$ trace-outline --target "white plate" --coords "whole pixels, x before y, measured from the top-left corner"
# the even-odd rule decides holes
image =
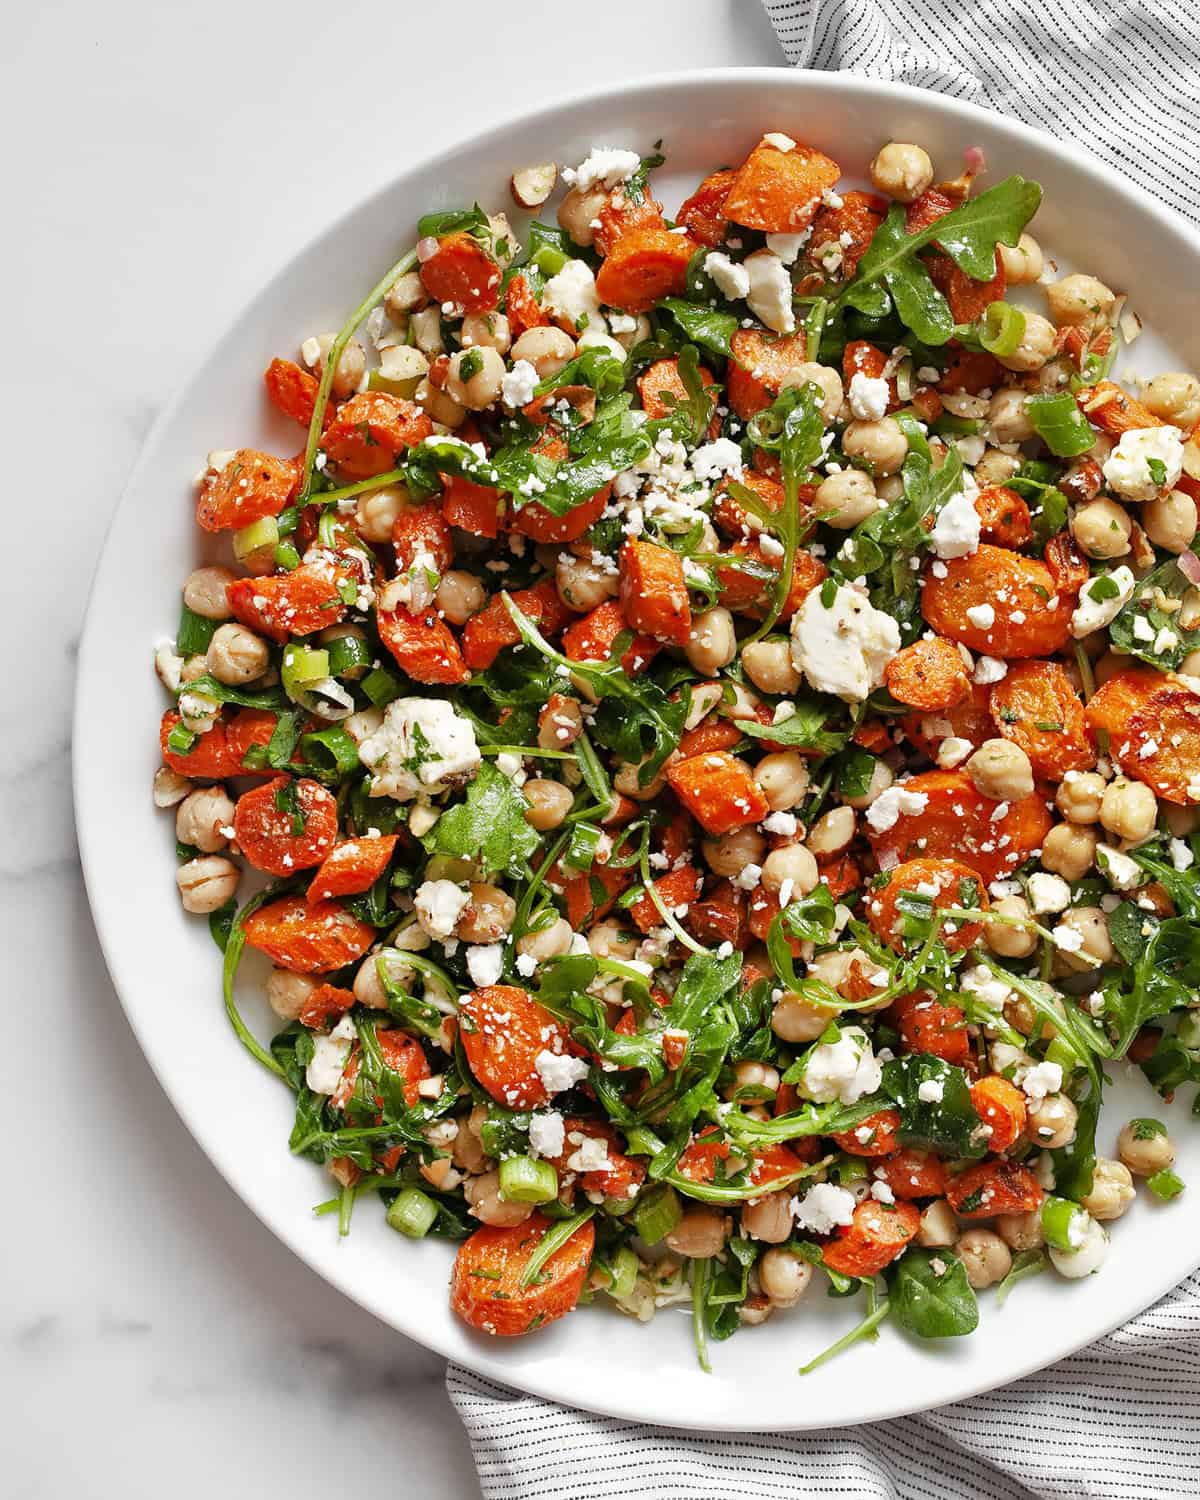
[[[182,914],[174,886],[171,818],[153,809],[150,793],[163,695],[151,667],[151,646],[174,631],[181,582],[200,556],[191,480],[209,449],[247,444],[290,455],[302,444],[297,427],[271,415],[261,394],[261,371],[309,333],[336,325],[410,240],[420,212],[474,201],[505,208],[509,172],[532,160],[580,161],[593,143],[649,148],[661,136],[670,161],[657,181],[672,208],[706,170],[741,158],[764,130],[781,130],[824,149],[857,176],[888,137],[923,142],[945,176],[958,170],[964,146],[985,148],[992,183],[1015,171],[1042,181],[1047,194],[1035,227],[1041,242],[1125,290],[1150,329],[1169,331],[1170,349],[1145,336],[1133,350],[1138,368],[1200,367],[1200,326],[1179,316],[1181,295],[1200,280],[1200,250],[1182,221],[1096,163],[1014,123],[936,95],[846,76],[748,69],[652,80],[546,108],[414,168],[331,228],[281,270],[230,328],[153,431],[114,519],[97,575],[83,637],[75,730],[75,792],[83,866],[100,939],[127,1016],[163,1088],[219,1171],[268,1226],[316,1271],[398,1330],[490,1377],[564,1402],[625,1417],[701,1428],[794,1429],[852,1424],[932,1407],[1012,1380],[1063,1356],[1137,1313],[1195,1268],[1200,1257],[1200,1138],[1180,1102],[1168,1111],[1140,1080],[1119,1069],[1099,1141],[1111,1153],[1117,1127],[1133,1113],[1173,1115],[1183,1177],[1196,1185],[1169,1208],[1140,1200],[1118,1226],[1103,1274],[1075,1284],[1047,1274],[1019,1286],[1001,1313],[984,1296],[981,1329],[960,1342],[917,1347],[892,1329],[805,1379],[795,1369],[856,1321],[859,1307],[814,1295],[798,1308],[712,1349],[713,1375],[696,1368],[687,1317],[670,1309],[644,1327],[601,1308],[584,1310],[523,1341],[488,1341],[460,1326],[446,1305],[451,1249],[443,1242],[408,1243],[386,1228],[374,1204],[361,1203],[348,1240],[310,1208],[329,1194],[329,1178],[287,1152],[292,1096],[244,1053],[229,1030],[219,996],[219,956],[202,921]],[[253,956],[245,965],[244,1010],[264,1040],[272,1032]]]

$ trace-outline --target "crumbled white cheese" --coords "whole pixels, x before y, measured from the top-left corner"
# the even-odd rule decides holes
[[[544,1048],[535,1059],[535,1069],[547,1092],[552,1095],[566,1090],[587,1077],[588,1067],[587,1061],[565,1054],[556,1054]]]
[[[734,878],[733,883],[740,889],[748,891],[756,889],[761,882],[762,870],[761,866],[749,861]]]
[[[970,623],[980,629],[989,630],[995,622],[995,608],[989,603],[983,603],[978,605],[968,607],[965,612]]]
[[[501,393],[504,404],[513,409],[520,408],[532,401],[538,381],[537,371],[530,361],[523,359],[518,359],[503,377],[501,383]]]
[[[691,455],[692,468],[697,477],[706,481],[717,480],[726,473],[740,479],[743,468],[743,458],[740,446],[728,438],[722,437],[696,448]]]
[[[1032,911],[1037,914],[1065,911],[1070,904],[1071,892],[1069,884],[1058,875],[1039,871],[1030,876],[1028,883],[1028,890]]]
[[[1081,587],[1078,603],[1072,615],[1070,628],[1073,636],[1080,638],[1109,624],[1133,595],[1136,585],[1134,576],[1129,566],[1121,565],[1108,574],[1091,578]],[[1095,598],[1097,589],[1107,597]]]
[[[882,1069],[872,1050],[870,1040],[860,1027],[845,1027],[836,1041],[817,1045],[807,1055],[798,1092],[815,1102],[826,1103],[838,1100],[845,1104],[852,1104],[878,1089],[882,1076]]]
[[[437,939],[444,939],[451,936],[458,921],[470,900],[469,893],[463,888],[448,879],[425,880],[415,893],[414,904],[420,926],[428,935]]]
[[[766,832],[792,838],[797,833],[798,820],[795,814],[787,811],[778,811],[770,814],[762,821],[762,827]]]
[[[984,655],[977,659],[973,680],[978,685],[989,685],[1004,679],[1008,670],[1007,664],[1003,661]]]
[[[524,978],[530,978],[536,973],[538,965],[535,956],[526,952],[516,955],[515,966],[519,974]]]
[[[1099,843],[1096,849],[1096,861],[1099,868],[1106,877],[1111,887],[1121,891],[1136,888],[1145,878],[1141,867],[1125,853],[1105,843]]]
[[[563,182],[584,192],[599,184],[611,189],[628,180],[639,170],[641,160],[637,152],[623,148],[592,147],[590,153],[577,169],[564,168],[561,174]]]
[[[811,227],[798,233],[768,233],[765,237],[766,248],[779,257],[783,264],[789,266],[798,258],[801,251],[811,236]]]
[[[929,539],[938,558],[946,560],[967,556],[978,550],[981,533],[981,519],[972,501],[963,491],[950,498],[938,514]]]
[[[313,1039],[313,1055],[306,1068],[305,1082],[312,1092],[328,1096],[333,1094],[337,1088],[353,1043],[357,1036],[357,1031],[353,1021],[349,1016],[344,1016],[328,1035],[315,1035]]]
[[[877,832],[887,832],[893,828],[901,815],[918,815],[924,811],[929,800],[926,793],[909,791],[902,785],[894,785],[884,790],[867,809],[866,818],[869,825]]]
[[[1119,495],[1130,500],[1143,502],[1152,500],[1164,489],[1171,489],[1181,476],[1184,453],[1183,434],[1171,424],[1123,432],[1115,448],[1103,465],[1103,473],[1110,488]]]
[[[767,328],[778,333],[791,334],[796,327],[792,304],[792,282],[787,270],[780,258],[769,250],[761,250],[750,255],[742,265],[749,276],[750,284],[746,300],[749,308]]]
[[[566,1166],[569,1171],[584,1172],[602,1170],[609,1165],[608,1142],[601,1136],[589,1136],[573,1130],[568,1137],[577,1148],[567,1159]]]
[[[1028,1098],[1036,1102],[1040,1102],[1050,1095],[1058,1093],[1062,1088],[1063,1074],[1061,1064],[1044,1061],[1035,1064],[1018,1073],[1019,1085]]]
[[[887,380],[870,376],[862,371],[856,371],[851,378],[848,395],[851,412],[856,419],[867,421],[880,420],[886,414],[890,397],[890,392]]]
[[[441,699],[400,698],[386,706],[382,725],[359,743],[359,758],[373,773],[370,788],[371,796],[387,796],[399,801],[411,801],[419,795],[434,795],[471,779],[482,761],[472,723],[455,712],[451,704]]]
[[[529,1129],[530,1150],[533,1155],[548,1158],[556,1158],[563,1153],[565,1142],[564,1116],[553,1110],[531,1114]]]
[[[944,1082],[940,1079],[928,1079],[921,1082],[918,1087],[918,1098],[921,1102],[932,1103],[940,1103],[944,1095]]]
[[[735,262],[723,252],[713,251],[706,256],[704,263],[704,271],[712,280],[726,300],[736,300],[745,298],[750,291],[750,272],[743,266]]]
[[[769,132],[762,137],[762,144],[771,146],[785,154],[795,149],[797,143],[791,137],[781,132]]]
[[[817,1234],[829,1234],[835,1227],[851,1224],[856,1203],[854,1195],[845,1189],[829,1183],[816,1183],[801,1197],[792,1198],[790,1205],[798,1228]]]
[[[815,690],[860,703],[883,682],[885,668],[901,647],[900,631],[895,619],[875,608],[861,589],[840,584],[827,608],[823,601],[825,588],[812,590],[793,618],[791,630],[791,653],[793,663]]]
[[[1194,856],[1188,844],[1179,838],[1171,838],[1168,843],[1168,849],[1172,864],[1176,870],[1181,872],[1190,868],[1194,862]]]
[[[601,309],[593,271],[587,263],[577,258],[567,261],[557,274],[547,281],[543,290],[542,306],[546,311],[571,323],[576,328],[601,320]]]
[[[501,942],[490,944],[469,946],[466,951],[466,964],[469,975],[476,986],[483,987],[494,985],[498,982],[502,971],[504,946]]]

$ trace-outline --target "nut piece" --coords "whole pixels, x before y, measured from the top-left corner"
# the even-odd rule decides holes
[[[510,182],[510,189],[515,202],[522,208],[533,210],[541,207],[551,195],[556,184],[558,172],[555,162],[545,162],[524,167],[513,173]]]

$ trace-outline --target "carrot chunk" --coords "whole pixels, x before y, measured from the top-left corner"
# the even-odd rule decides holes
[[[559,1319],[575,1307],[587,1277],[595,1241],[594,1222],[584,1222],[546,1262],[530,1286],[521,1286],[522,1274],[552,1223],[536,1212],[521,1224],[507,1228],[484,1226],[474,1232],[458,1249],[451,1280],[450,1301],[454,1312],[471,1327],[494,1336],[509,1337],[525,1334]]]
[[[992,485],[980,490],[974,500],[974,507],[981,520],[981,537],[986,542],[1009,548],[1021,548],[1028,544],[1032,535],[1032,523],[1028,505],[1016,492],[1005,486]]]
[[[1088,769],[1096,763],[1096,751],[1088,736],[1083,704],[1060,664],[1054,662],[1024,661],[1012,663],[1006,676],[992,687],[991,713],[1001,736],[1014,742],[1027,753],[1035,776],[1060,781],[1067,771]]]
[[[911,1148],[904,1148],[884,1159],[877,1166],[875,1175],[890,1186],[896,1199],[902,1201],[943,1196],[945,1191],[946,1173],[944,1162],[935,1153]]]
[[[710,835],[719,836],[763,819],[769,813],[769,804],[746,762],[726,752],[714,752],[674,762],[667,772],[668,781],[682,804]]]
[[[442,574],[451,567],[454,559],[454,548],[449,524],[437,504],[433,502],[402,509],[393,524],[392,541],[399,574],[408,571],[422,552],[432,558],[435,571]]]
[[[847,1131],[836,1133],[831,1137],[848,1154],[869,1158],[890,1156],[898,1147],[897,1134],[902,1120],[897,1111],[888,1109],[870,1115],[857,1126]]]
[[[854,1209],[852,1223],[838,1229],[836,1238],[823,1248],[825,1266],[844,1275],[862,1277],[877,1275],[900,1254],[916,1235],[920,1222],[920,1213],[911,1203],[901,1202],[889,1205],[869,1198]]]
[[[182,722],[180,714],[172,709],[165,712],[160,723],[160,749],[164,763],[182,775],[199,779],[220,779],[241,773],[240,758],[235,755],[228,742],[226,723],[219,718],[209,730],[197,736],[190,750],[183,754],[169,748],[168,738],[172,729]]]
[[[814,219],[809,244],[816,249],[835,242],[842,253],[841,268],[847,277],[853,276],[886,212],[886,201],[877,195],[856,190],[841,195],[841,207],[823,206]]]
[[[1091,424],[1111,436],[1119,438],[1124,432],[1165,425],[1163,419],[1156,416],[1142,403],[1108,380],[1101,380],[1093,386],[1081,388],[1076,398],[1081,410]]]
[[[558,1056],[568,1050],[569,1035],[556,1019],[521,986],[498,985],[472,990],[459,1005],[459,1033],[467,1061],[476,1080],[498,1102],[511,1108],[524,1109],[545,1105],[551,1097],[535,1063],[544,1051]]]
[[[235,807],[234,825],[237,841],[250,864],[263,871],[281,878],[322,863],[335,844],[337,832],[337,805],[333,796],[316,781],[279,776],[242,794]]]
[[[417,405],[389,393],[368,391],[354,396],[342,405],[324,435],[321,447],[344,479],[355,481],[372,477],[392,469],[398,456],[406,449],[420,443],[433,432],[432,420]]]
[[[885,682],[893,698],[915,708],[928,711],[950,709],[968,697],[971,685],[961,654],[951,642],[940,637],[919,640],[904,648],[889,662],[885,672]]]
[[[276,516],[286,507],[297,486],[299,474],[297,464],[251,449],[240,449],[219,469],[209,468],[201,479],[196,505],[196,519],[201,528],[211,532],[241,528],[264,518]]]
[[[494,663],[501,650],[520,641],[520,633],[501,595],[496,594],[481,611],[468,620],[463,632],[463,654],[466,664],[474,671],[484,670]],[[544,634],[553,635],[572,617],[561,601],[553,583],[544,580],[530,588],[512,591],[511,600]]]
[[[303,563],[289,573],[238,579],[227,586],[228,603],[234,615],[242,624],[279,644],[284,644],[290,636],[305,636],[339,622],[347,609],[337,586],[344,576],[332,563],[321,561],[314,563]]]
[[[630,313],[646,312],[662,297],[682,294],[686,288],[686,273],[692,255],[698,247],[690,235],[675,234],[658,225],[650,224],[634,228],[616,242],[603,262],[596,278],[596,288],[602,302]]]
[[[806,360],[806,345],[803,330],[787,335],[773,335],[755,328],[738,328],[731,337],[731,355],[727,375],[727,392],[730,406],[744,421],[770,405],[781,390],[784,378]]]
[[[975,870],[957,860],[941,857],[925,857],[909,860],[879,877],[887,883],[873,887],[865,902],[870,927],[883,942],[899,951],[909,944],[904,932],[905,914],[900,904],[902,895],[914,893],[931,897],[935,909],[969,906],[987,910],[988,898],[981,879]],[[957,923],[950,919],[941,930],[948,950],[957,951],[973,946],[981,934],[981,924],[969,921]]]
[[[245,919],[244,928],[247,945],[266,953],[276,965],[297,973],[318,973],[336,970],[361,957],[376,939],[375,929],[357,918],[338,903],[321,901],[310,905],[299,895],[283,898],[260,907]]]
[[[466,681],[469,675],[458,642],[449,627],[433,612],[417,614],[402,608],[391,610],[377,609],[377,626],[380,639],[402,670],[416,682],[452,685]]]
[[[468,313],[480,313],[494,310],[498,305],[501,280],[500,266],[476,239],[467,231],[457,231],[442,238],[434,254],[420,265],[420,276],[422,283],[432,299],[439,304],[450,303]]]
[[[607,661],[618,636],[631,627],[618,600],[607,600],[564,631],[562,645],[563,653],[574,661]],[[637,634],[622,657],[621,663],[626,673],[632,675],[645,669],[662,648],[651,636]]]
[[[508,318],[511,338],[514,343],[525,332],[534,327],[548,326],[551,320],[539,305],[525,275],[518,273],[512,277],[507,286],[505,297],[505,311]]]
[[[622,546],[619,557],[620,579],[620,602],[626,621],[631,628],[668,644],[686,646],[692,621],[689,596],[681,556],[668,548],[629,537]]]
[[[312,419],[319,384],[318,379],[291,361],[277,358],[272,360],[264,373],[264,383],[268,400],[280,412],[307,427]],[[334,412],[333,404],[326,404],[325,423],[332,419]]]
[[[697,241],[711,247],[719,245],[724,237],[728,221],[725,211],[725,204],[736,176],[735,171],[723,169],[706,177],[694,192],[681,205],[677,215],[677,222],[686,226]]]
[[[498,535],[502,502],[499,489],[481,485],[459,476],[444,476],[443,483],[442,514],[449,524],[476,535],[494,539]]]
[[[928,992],[919,991],[896,999],[888,1013],[900,1034],[906,1051],[913,1054],[931,1054],[955,1066],[964,1067],[970,1060],[970,1041],[966,1030],[965,1013],[960,1007],[940,1001]]]
[[[726,218],[745,227],[773,233],[796,233],[806,228],[813,220],[821,204],[822,192],[834,186],[841,174],[836,162],[813,148],[797,144],[786,150],[764,139],[756,146],[737,173],[724,205]]]
[[[1002,1158],[983,1161],[948,1180],[946,1195],[956,1214],[966,1218],[987,1218],[995,1215],[1027,1213],[1039,1208],[1045,1196],[1033,1173],[1025,1166]]]
[[[970,1089],[972,1101],[976,1111],[991,1131],[988,1141],[989,1149],[997,1154],[1005,1151],[1017,1142],[1026,1128],[1027,1110],[1024,1093],[1013,1084],[999,1075],[989,1075],[972,1084]]]
[[[689,907],[699,894],[701,883],[701,875],[692,865],[684,865],[653,881],[654,890],[665,907],[673,913],[677,907]],[[628,908],[629,917],[644,934],[663,925],[663,918],[648,891]]]
[[[367,891],[383,873],[392,857],[397,841],[397,835],[364,837],[345,841],[337,846],[324,858],[307,892],[309,902]]]
[[[1059,590],[1046,564],[985,543],[972,554],[950,560],[927,576],[922,589],[922,614],[935,632],[966,645],[969,649],[1006,660],[1054,655],[1070,641],[1070,623],[1075,601],[1073,596]],[[970,613],[984,605],[993,607],[992,624],[977,624]]]

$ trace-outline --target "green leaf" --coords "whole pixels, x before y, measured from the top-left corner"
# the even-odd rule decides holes
[[[1096,441],[1095,433],[1081,412],[1073,396],[1066,393],[1027,398],[1026,407],[1033,426],[1052,453],[1061,458],[1075,457],[1088,451]]]
[[[987,1138],[971,1099],[969,1082],[964,1071],[931,1054],[922,1053],[892,1060],[884,1064],[882,1087],[902,1117],[897,1136],[903,1143],[962,1157],[978,1157],[985,1154]],[[921,1086],[936,1082],[941,1088],[941,1099],[921,1099]]]
[[[686,338],[713,353],[727,357],[731,356],[731,339],[738,326],[736,314],[675,297],[668,297],[659,301],[656,308],[667,313],[678,326]]]
[[[1179,611],[1165,612],[1156,601],[1156,592],[1171,600],[1179,600],[1192,586],[1180,569],[1176,560],[1171,558],[1140,580],[1132,596],[1110,624],[1110,640],[1113,647],[1165,672],[1177,670],[1188,653],[1200,645],[1200,628],[1185,631],[1179,621]]]
[[[465,231],[481,239],[490,233],[488,217],[477,203],[469,209],[435,211],[424,215],[418,220],[417,233],[419,238],[440,238],[454,232]]]
[[[1066,526],[1068,511],[1067,497],[1057,485],[1059,467],[1042,461],[1026,461],[1005,484],[1025,500],[1029,506],[1033,525],[1033,539],[1039,549]]]
[[[480,862],[484,875],[503,874],[519,877],[527,873],[529,860],[542,841],[524,817],[529,805],[507,777],[486,760],[467,790],[465,800],[444,813],[423,840],[426,851]]]
[[[776,723],[765,725],[753,720],[738,720],[738,728],[753,739],[769,740],[791,748],[800,748],[825,754],[837,751],[848,742],[853,727],[844,706],[829,700],[799,693],[792,701],[796,712]]]
[[[932,1250],[910,1247],[893,1271],[889,1291],[894,1319],[905,1329],[920,1338],[931,1339],[962,1336],[975,1331],[979,1321],[978,1305],[962,1262],[949,1249]]]

